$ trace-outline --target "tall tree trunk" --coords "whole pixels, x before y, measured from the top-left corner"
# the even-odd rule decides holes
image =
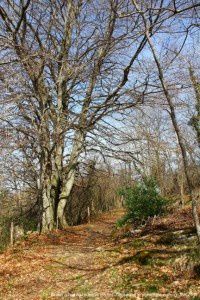
[[[180,192],[181,200],[181,206],[184,207],[185,205],[184,189],[184,173],[183,175],[182,170],[180,170],[180,174],[178,174],[178,179]]]
[[[52,181],[51,177],[52,173],[52,167],[51,163],[48,158],[47,152],[44,151],[43,154],[41,162],[41,175],[40,182],[41,180],[42,209],[42,219],[41,230],[44,231],[48,231],[53,229],[54,227],[54,200],[52,197],[52,191],[51,193],[52,187]]]
[[[57,214],[56,212],[59,200],[59,198],[61,187],[61,183],[60,176],[58,171],[55,167],[55,162],[53,156],[51,159],[51,167],[43,166],[43,172],[41,180],[42,184],[42,204],[43,208],[42,219],[42,231],[47,231],[51,230],[56,227],[56,218]],[[60,161],[62,158],[62,156],[60,156]],[[57,159],[58,162],[58,156],[56,159]]]
[[[197,77],[196,77],[193,69],[191,65],[189,69],[190,77],[192,83],[196,98],[196,106],[195,104],[196,109],[196,113],[192,118],[190,122],[190,123],[195,131],[196,133],[198,144],[200,148],[200,83]]]
[[[83,133],[79,131],[75,133],[74,142],[73,146],[69,163],[66,168],[66,172],[63,176],[63,183],[58,205],[57,210],[57,218],[58,224],[60,228],[65,228],[68,224],[67,225],[65,210],[69,196],[73,187],[75,179],[77,165],[79,156],[82,150],[84,139],[84,133]]]
[[[50,144],[50,138],[48,132],[48,127],[44,121],[41,128],[41,174],[40,183],[41,181],[42,206],[42,218],[41,231],[47,231],[51,230],[56,227],[57,209],[61,187],[62,180],[61,179],[63,160],[63,156],[64,140],[62,130],[58,124],[56,124],[56,133],[53,141]]]
[[[159,77],[163,90],[165,96],[167,100],[170,110],[170,115],[171,119],[177,138],[180,148],[182,156],[183,162],[184,171],[187,182],[189,193],[190,199],[192,203],[192,208],[193,216],[195,224],[197,235],[199,241],[200,243],[200,223],[198,213],[198,207],[196,198],[193,196],[192,189],[192,184],[188,170],[189,162],[188,164],[187,153],[183,138],[181,134],[179,126],[176,118],[175,109],[172,98],[168,90],[167,86],[165,82],[163,70],[156,53],[156,51],[150,37],[147,25],[145,20],[146,30],[146,36],[153,55],[156,64],[158,69]]]
[[[74,184],[75,179],[76,169],[72,167],[72,168],[68,173],[66,180],[65,178],[65,183],[63,187],[62,186],[62,191],[59,198],[59,201],[57,209],[57,217],[58,225],[60,228],[64,228],[68,226],[66,218],[65,210],[67,203],[67,201],[71,192],[72,188]]]
[[[42,192],[43,209],[42,218],[42,231],[44,232],[52,230],[55,226],[54,217],[54,199],[51,198],[51,186],[50,182],[46,181],[44,184]]]

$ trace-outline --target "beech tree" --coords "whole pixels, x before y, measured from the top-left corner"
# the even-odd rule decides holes
[[[86,149],[87,143],[100,133],[102,122],[143,102],[144,88],[138,86],[134,71],[134,65],[150,38],[158,33],[163,26],[169,26],[168,20],[183,12],[196,9],[198,4],[187,5],[186,1],[142,1],[140,7],[144,10],[150,26],[148,32],[141,30],[141,26],[143,12],[139,10],[134,0],[97,0],[93,1],[71,0],[2,0],[0,6],[0,39],[1,55],[0,76],[2,92],[2,105],[8,107],[9,115],[1,120],[16,133],[18,156],[23,155],[35,174],[42,210],[41,222],[43,231],[54,229],[56,222],[61,228],[67,226],[65,208],[75,180],[76,171],[81,155]]]
[[[79,157],[83,150],[87,134],[92,131],[99,120],[109,113],[134,105],[133,101],[129,102],[124,88],[132,65],[147,41],[137,30],[137,16],[134,23],[127,18],[121,20],[119,16],[127,12],[128,8],[128,1],[43,1],[3,1],[0,8],[1,22],[1,82],[4,93],[4,101],[8,103],[13,111],[12,117],[5,121],[17,131],[23,144],[21,148],[35,160],[35,166],[38,170],[38,188],[41,192],[41,200],[43,209],[42,220],[42,230],[51,230],[58,220],[60,228],[66,226],[65,213],[65,207],[74,182],[76,169]],[[124,60],[123,56],[128,46],[131,51],[132,55]],[[129,42],[131,36],[133,40]]]

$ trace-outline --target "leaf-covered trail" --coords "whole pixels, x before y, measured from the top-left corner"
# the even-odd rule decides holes
[[[107,252],[113,245],[111,235],[116,219],[120,217],[122,213],[120,210],[115,212],[105,214],[94,223],[74,227],[70,227],[65,231],[56,231],[46,235],[32,235],[25,241],[16,246],[13,250],[10,249],[0,256],[0,285],[1,299],[62,299],[70,294],[84,294],[88,294],[92,283],[93,286],[95,283],[106,269],[110,267],[113,262],[112,256],[107,256]],[[102,276],[102,286],[99,281],[94,292],[101,292],[104,285],[104,279]]]
[[[188,273],[187,258],[194,247],[195,239],[192,226],[191,213],[183,213],[179,216],[175,214],[159,220],[145,232],[133,235],[129,233],[129,237],[124,237],[121,231],[116,234],[114,229],[116,220],[121,217],[123,211],[115,211],[104,214],[93,223],[69,228],[65,231],[56,231],[46,235],[31,235],[25,240],[17,244],[13,249],[9,249],[0,255],[0,300],[6,300],[13,299],[17,300],[74,299],[180,299],[200,299],[192,297],[200,295],[200,288],[199,279]],[[179,239],[181,229],[185,226],[184,232],[181,230],[183,239]]]

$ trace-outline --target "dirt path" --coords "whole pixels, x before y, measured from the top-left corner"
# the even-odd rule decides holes
[[[78,299],[147,299],[152,300],[157,299],[200,300],[200,277],[194,275],[188,261],[195,248],[195,236],[191,236],[189,229],[192,225],[191,213],[181,213],[179,217],[176,213],[165,218],[158,219],[156,224],[142,233],[125,237],[119,234],[113,236],[116,220],[122,216],[123,211],[116,211],[102,215],[93,223],[69,228],[65,231],[56,231],[46,235],[33,235],[0,255],[0,300],[37,300]],[[177,239],[180,230],[185,234],[182,239]]]
[[[104,215],[92,224],[88,224],[69,228],[67,231],[57,231],[46,236],[42,235],[41,236],[33,235],[27,240],[16,246],[13,250],[9,250],[0,256],[0,299],[56,299],[75,298],[81,296],[86,299],[91,296],[96,298],[98,293],[108,293],[108,298],[112,290],[107,289],[107,284],[104,280],[103,273],[113,264],[113,257],[106,254],[113,245],[111,234],[115,225],[116,219],[122,215],[121,211],[104,214]],[[102,290],[106,285],[106,289]],[[91,295],[87,296],[91,292]]]

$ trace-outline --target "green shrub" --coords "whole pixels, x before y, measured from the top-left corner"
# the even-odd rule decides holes
[[[118,226],[122,226],[128,222],[135,222],[140,224],[147,220],[150,216],[151,217],[162,214],[165,210],[165,208],[168,202],[165,198],[160,195],[159,190],[156,183],[154,179],[149,179],[147,178],[142,181],[138,183],[133,187],[124,188],[119,191],[120,195],[123,195],[125,200],[126,214],[122,219],[118,221]]]

